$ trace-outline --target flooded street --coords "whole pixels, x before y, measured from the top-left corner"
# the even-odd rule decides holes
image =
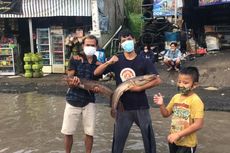
[[[60,132],[65,103],[63,96],[43,95],[35,93],[13,94],[4,94],[0,93],[1,98],[0,107],[0,153],[64,153],[63,136]],[[230,120],[230,112],[223,112],[207,111],[205,114],[205,127],[198,133],[199,143],[197,153],[229,153],[230,147],[229,145],[230,135],[229,129],[230,125],[229,118]],[[97,106],[96,133],[94,140],[93,153],[109,153],[111,150],[113,127],[113,120],[109,114],[110,109],[106,104],[98,103]],[[166,139],[170,122],[170,119],[165,119],[161,117],[158,109],[152,107],[151,111],[155,133],[158,153],[168,153],[168,147]],[[139,153],[144,152],[142,138],[138,128],[135,124],[131,130],[126,144],[124,153]],[[83,133],[82,128],[77,131],[74,137],[74,143],[72,151],[74,153],[84,153],[84,148]]]

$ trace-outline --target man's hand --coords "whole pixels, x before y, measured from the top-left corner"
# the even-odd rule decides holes
[[[111,59],[110,57],[110,60],[106,62],[106,63],[110,65],[115,63],[119,60],[117,56],[115,54],[114,57],[113,55]]]
[[[74,60],[81,60],[82,64],[84,60],[82,56],[78,55],[75,55],[73,56]]]
[[[174,65],[175,64],[173,60],[171,60],[169,61],[171,65]]]
[[[76,76],[72,77],[73,78],[69,77],[67,81],[67,82],[70,88],[71,87],[75,87],[79,85],[80,83],[80,79]]]
[[[95,93],[101,92],[100,91],[99,87],[96,86],[91,89],[89,90]]]

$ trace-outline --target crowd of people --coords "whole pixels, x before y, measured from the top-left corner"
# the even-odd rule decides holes
[[[154,65],[155,61],[151,46],[144,46],[143,50],[139,55],[135,51],[135,39],[132,33],[128,30],[122,30],[119,35],[119,40],[124,53],[113,56],[104,63],[97,61],[95,54],[98,45],[98,41],[96,37],[92,35],[86,36],[83,40],[82,46],[83,52],[77,56],[73,56],[70,60],[67,73],[70,78],[67,83],[69,87],[66,96],[66,103],[61,131],[64,135],[65,153],[71,153],[73,142],[73,135],[79,127],[78,121],[82,119],[85,136],[85,153],[91,153],[93,146],[93,137],[95,133],[95,98],[94,93],[99,92],[99,88],[95,87],[88,91],[78,88],[81,78],[85,78],[89,80],[96,80],[103,74],[110,72],[114,73],[117,86],[123,82],[131,78],[148,74],[155,74],[157,78],[142,86],[134,86],[123,94],[120,99],[120,103],[115,115],[114,128],[111,153],[122,153],[131,128],[134,122],[139,127],[142,135],[144,147],[146,153],[156,153],[156,144],[154,131],[152,125],[152,121],[149,109],[150,109],[145,90],[160,85],[162,81],[158,72]],[[199,76],[199,70],[195,67],[188,67],[184,68],[179,71],[180,59],[181,54],[177,48],[177,43],[170,43],[171,49],[165,55],[164,63],[171,69],[178,71],[178,82],[177,80],[178,93],[172,98],[167,106],[164,105],[163,96],[161,93],[154,94],[153,98],[153,102],[159,106],[162,116],[167,117],[172,116],[170,131],[167,139],[169,143],[169,153],[194,153],[197,145],[196,131],[202,128],[204,113],[204,104],[194,90],[198,86]]]

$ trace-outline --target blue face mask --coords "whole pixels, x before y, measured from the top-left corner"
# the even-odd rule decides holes
[[[124,51],[129,53],[133,51],[134,49],[134,41],[132,40],[126,40],[126,41],[121,44],[121,45],[124,50]]]

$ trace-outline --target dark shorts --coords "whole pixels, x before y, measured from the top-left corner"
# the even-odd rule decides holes
[[[196,147],[191,147],[177,146],[177,145],[173,143],[174,144],[169,143],[169,147],[170,153],[195,153],[196,149]]]
[[[150,117],[149,109],[144,109],[142,110],[133,110],[121,112],[118,111],[117,113],[117,117],[114,126],[114,132],[112,148],[112,153],[123,153],[124,148],[125,144],[127,138],[131,127],[133,123],[137,123],[135,124],[140,128],[144,144],[145,152],[146,153],[156,153],[156,145],[155,138],[152,126],[151,115]]]

